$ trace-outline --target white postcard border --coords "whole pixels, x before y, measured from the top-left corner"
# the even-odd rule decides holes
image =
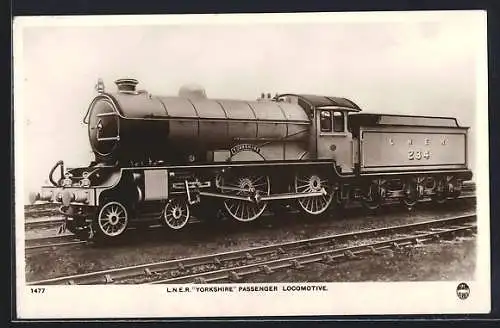
[[[403,283],[325,283],[303,284],[266,284],[278,287],[278,292],[207,292],[167,293],[167,286],[45,286],[44,294],[34,294],[30,292],[31,287],[25,285],[24,259],[23,158],[23,101],[22,32],[27,26],[68,25],[104,25],[203,24],[233,24],[279,22],[288,23],[330,21],[342,22],[363,21],[393,21],[428,18],[441,19],[446,12],[380,13],[353,13],[226,15],[126,16],[16,18],[14,22],[14,100],[16,195],[16,270],[17,308],[19,317],[41,319],[96,318],[251,316],[361,314],[429,314],[486,313],[490,311],[489,173],[488,144],[488,127],[486,33],[481,41],[484,47],[478,50],[477,103],[477,157],[476,182],[478,223],[476,281],[466,281],[471,290],[470,298],[461,301],[456,295],[456,286],[462,281]],[[313,292],[282,291],[284,286],[326,286],[327,291]],[[480,19],[486,32],[486,12],[477,12],[473,19]],[[468,19],[470,11],[456,13]],[[240,284],[206,286],[231,286],[237,289]]]

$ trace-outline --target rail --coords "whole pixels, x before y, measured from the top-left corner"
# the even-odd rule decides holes
[[[65,234],[63,235],[59,235],[46,237],[36,238],[30,238],[25,240],[25,251],[28,253],[36,251],[41,251],[53,248],[54,247],[61,247],[82,244],[86,243],[86,241],[79,240],[75,235],[71,234]]]

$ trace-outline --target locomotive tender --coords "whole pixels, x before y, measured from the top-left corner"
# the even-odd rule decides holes
[[[69,169],[59,160],[48,175],[53,186],[44,186],[41,191],[30,194],[31,202],[46,201],[61,203],[60,211],[65,215],[67,229],[83,238],[96,237],[112,238],[121,235],[131,224],[153,217],[172,229],[182,229],[196,210],[209,219],[212,209],[225,211],[231,218],[243,222],[253,221],[262,215],[268,205],[278,202],[292,202],[307,215],[322,215],[332,204],[339,204],[358,199],[369,209],[376,209],[387,199],[399,199],[410,208],[426,196],[440,203],[459,196],[463,181],[473,178],[468,166],[467,149],[468,128],[460,126],[455,118],[372,114],[363,114],[358,106],[347,98],[297,94],[283,94],[251,101],[219,99],[208,99],[203,88],[181,87],[178,96],[157,96],[136,88],[138,81],[134,79],[118,79],[116,92],[105,92],[103,83],[99,79],[98,94],[92,101],[84,118],[95,159],[89,166]],[[60,177],[53,177],[59,167]]]

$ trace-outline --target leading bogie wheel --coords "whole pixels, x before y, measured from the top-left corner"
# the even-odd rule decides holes
[[[128,226],[129,220],[129,214],[126,206],[121,203],[117,201],[108,201],[100,208],[95,225],[96,229],[96,233],[100,236],[108,238],[115,238],[123,234],[126,230]]]
[[[297,201],[302,211],[311,215],[319,215],[324,213],[329,207],[334,197],[334,193],[331,187],[328,177],[326,177],[317,173],[313,173],[309,174],[296,174],[295,179],[295,193],[303,193],[320,192],[325,191],[325,194],[318,196],[299,198]]]
[[[172,229],[178,230],[184,227],[188,223],[190,216],[190,209],[188,204],[185,199],[177,198],[171,198],[167,203],[163,211],[162,219],[162,223]]]

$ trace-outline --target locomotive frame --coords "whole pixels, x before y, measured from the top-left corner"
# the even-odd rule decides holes
[[[399,199],[410,209],[426,196],[439,203],[459,196],[463,182],[473,177],[467,166],[467,128],[459,126],[456,118],[371,114],[361,114],[361,108],[347,98],[291,94],[263,97],[256,102],[216,101],[226,117],[214,114],[214,102],[207,102],[204,90],[181,90],[178,97],[155,97],[144,91],[136,91],[137,80],[121,79],[116,81],[118,93],[105,93],[102,83],[83,120],[89,126],[89,138],[97,159],[87,167],[65,169],[62,160],[56,163],[48,175],[52,185],[30,196],[32,202],[48,201],[61,203],[60,211],[65,215],[67,228],[81,238],[112,238],[122,235],[131,224],[152,217],[175,231],[184,228],[194,212],[202,213],[205,219],[212,219],[221,208],[230,217],[241,222],[251,222],[260,217],[270,204],[283,201],[292,202],[304,213],[311,216],[324,215],[333,204],[344,205],[351,200],[360,200],[369,210],[377,210],[386,199]],[[168,135],[173,141],[165,141],[166,149],[150,143]],[[244,117],[243,108],[254,117]],[[59,167],[60,179],[53,177]],[[419,149],[413,144],[420,142]]]

